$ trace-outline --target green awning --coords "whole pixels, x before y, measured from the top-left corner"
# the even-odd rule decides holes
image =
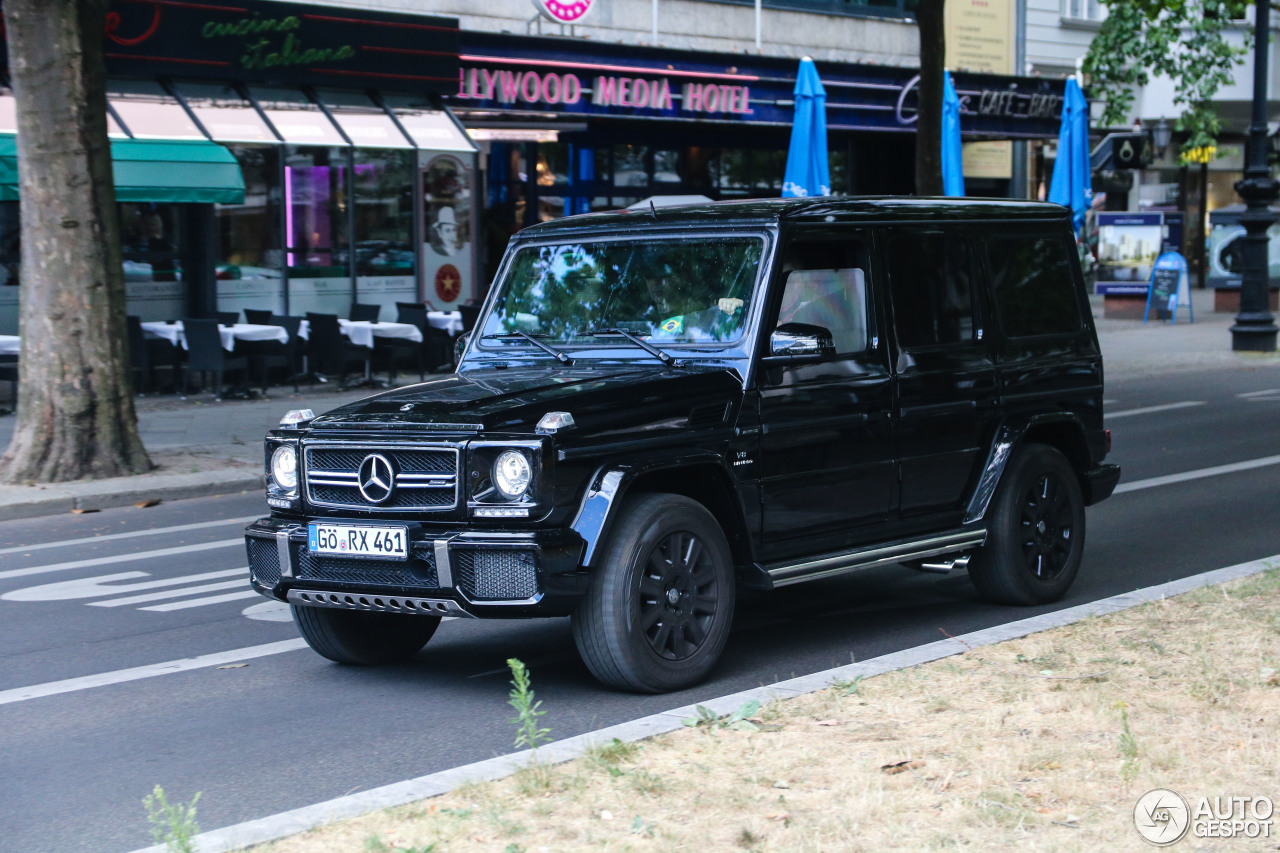
[[[242,204],[244,200],[244,184],[240,166],[229,150],[213,142],[197,140],[129,140],[111,140],[116,197],[118,202],[150,202]],[[18,200],[17,147],[15,134],[0,134],[0,201]]]

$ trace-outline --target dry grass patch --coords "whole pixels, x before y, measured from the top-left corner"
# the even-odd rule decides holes
[[[487,784],[466,786],[438,798],[332,825],[256,849],[273,853],[474,851],[834,851],[930,850],[1033,851],[1146,850],[1131,824],[1134,800],[1152,787],[1168,787],[1190,796],[1276,794],[1280,784],[1280,571],[1265,574],[881,676],[841,683],[819,693],[767,706],[751,715],[755,731],[707,723],[637,744],[602,743],[581,760]],[[1280,839],[1266,841],[1186,839],[1185,849],[1275,850]]]

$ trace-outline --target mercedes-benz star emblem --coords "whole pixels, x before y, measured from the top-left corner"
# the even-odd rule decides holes
[[[374,504],[381,504],[389,500],[393,493],[395,474],[392,464],[386,457],[380,454],[371,454],[362,461],[358,473],[358,488],[365,499]]]

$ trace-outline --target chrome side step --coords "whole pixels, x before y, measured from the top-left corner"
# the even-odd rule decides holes
[[[967,550],[983,545],[987,531],[983,528],[959,531],[917,539],[903,540],[882,545],[859,549],[794,563],[776,563],[762,567],[774,586],[779,587],[801,582],[830,577],[852,571],[883,565]]]
[[[342,593],[300,589],[291,589],[286,596],[291,604],[380,612],[476,618],[453,601],[448,599],[434,599],[413,597]]]

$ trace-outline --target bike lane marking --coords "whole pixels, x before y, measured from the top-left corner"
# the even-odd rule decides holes
[[[189,555],[193,552],[236,546],[244,547],[245,540],[242,536],[235,539],[185,545],[169,548],[51,564],[14,570],[0,571],[0,580],[37,575],[143,559]]]
[[[305,640],[298,638],[254,646],[126,669],[0,691],[0,705],[62,694],[231,663],[299,650],[307,647]]]
[[[0,548],[0,556],[8,554],[60,547],[66,547],[147,536],[168,534],[235,524],[247,524],[261,516],[250,516],[239,518],[234,518],[186,524],[174,526],[118,533],[41,543],[30,545]]]

